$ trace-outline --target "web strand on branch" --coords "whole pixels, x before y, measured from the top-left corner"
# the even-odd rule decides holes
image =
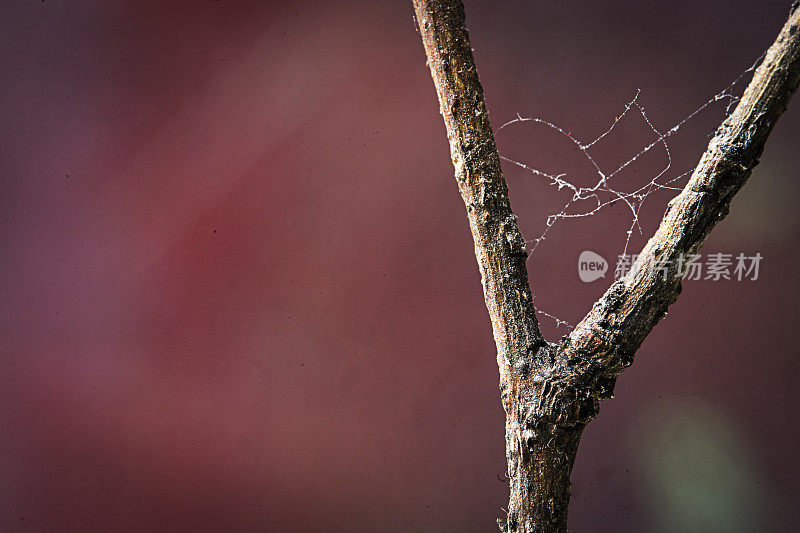
[[[622,202],[630,213],[631,222],[626,234],[622,255],[626,255],[634,232],[644,235],[639,216],[646,199],[657,190],[681,191],[682,187],[676,184],[693,173],[693,168],[669,178],[673,165],[672,154],[667,141],[687,123],[715,103],[726,102],[725,114],[726,118],[740,98],[733,94],[733,90],[746,75],[754,71],[764,56],[763,53],[754,63],[725,88],[698,107],[669,129],[662,131],[653,124],[640,100],[642,89],[638,89],[622,111],[600,135],[589,141],[584,141],[555,123],[536,117],[525,117],[519,114],[499,127],[497,133],[511,126],[527,123],[544,126],[569,140],[590,164],[596,180],[591,186],[578,186],[566,173],[548,172],[527,163],[501,155],[502,160],[518,167],[536,177],[542,177],[559,190],[568,189],[572,194],[557,213],[548,215],[545,221],[545,229],[538,237],[527,241],[529,255],[533,253],[558,221],[592,216],[604,208]],[[650,141],[616,168],[609,171],[603,169],[592,154],[592,149],[610,135],[619,124],[631,114],[638,115],[652,136]],[[616,176],[655,148],[663,149],[664,164],[646,184],[627,191],[612,185]],[[569,323],[538,309],[537,313],[554,320],[557,328],[561,327],[574,328]]]

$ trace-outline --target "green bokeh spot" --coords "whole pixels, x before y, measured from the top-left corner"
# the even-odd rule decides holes
[[[761,497],[755,472],[748,463],[743,439],[715,412],[685,406],[681,408],[672,407],[668,413],[650,417],[648,436],[641,449],[652,508],[656,511],[662,531],[677,532],[750,532],[760,529],[758,520]]]

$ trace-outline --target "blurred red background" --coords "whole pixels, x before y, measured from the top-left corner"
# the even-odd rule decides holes
[[[0,95],[2,114],[0,273],[0,531],[492,531],[506,504],[504,437],[491,330],[435,95],[409,2],[79,1],[3,2]],[[758,281],[693,281],[645,343],[596,421],[586,429],[573,475],[571,527],[578,531],[723,531],[790,530],[794,521],[800,465],[796,455],[799,362],[793,330],[797,303],[799,102],[795,101],[774,131],[757,171],[703,251],[764,255]],[[789,1],[543,2],[468,0],[467,21],[494,126],[523,114],[554,121],[585,141],[601,133],[637,91],[655,126],[665,131],[730,83],[770,45],[788,12]],[[612,260],[621,251],[631,216],[619,205],[593,217],[558,223],[528,261],[539,308],[575,324],[610,282],[581,283],[575,270],[579,252],[588,248]],[[585,164],[561,138],[540,127],[521,124],[497,133],[501,153],[552,172],[567,168],[577,181],[591,177]],[[535,238],[570,194],[505,164],[514,207],[526,238]],[[694,166],[726,107],[722,101],[691,120],[671,140],[674,176]],[[623,121],[595,152],[601,165],[615,169],[653,135],[634,117]],[[618,177],[621,188],[650,179],[664,161],[655,150]],[[650,198],[633,251],[655,230],[669,194]],[[544,317],[541,327],[551,340],[566,332]]]

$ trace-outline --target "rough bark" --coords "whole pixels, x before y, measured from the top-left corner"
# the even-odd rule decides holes
[[[800,82],[800,10],[794,4],[790,17],[762,62],[733,114],[721,125],[684,190],[670,202],[659,229],[644,248],[631,274],[612,285],[569,336],[557,344],[546,343],[539,331],[526,266],[527,251],[512,211],[464,20],[464,9],[460,0],[413,0],[417,21],[445,123],[456,178],[466,209],[496,344],[502,402],[506,413],[506,450],[510,488],[508,515],[500,529],[511,532],[537,532],[566,531],[570,476],[583,427],[597,415],[600,400],[610,397],[618,374],[631,363],[638,347],[680,292],[680,272],[673,266],[664,277],[660,261],[674,266],[680,254],[690,254],[699,249],[716,223],[726,215],[731,199],[747,180],[763,149],[764,142]]]

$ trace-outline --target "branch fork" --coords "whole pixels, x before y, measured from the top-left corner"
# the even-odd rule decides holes
[[[607,290],[573,331],[558,344],[548,344],[540,333],[526,266],[527,248],[513,215],[464,19],[464,8],[461,0],[413,0],[417,21],[445,123],[457,183],[465,205],[496,345],[502,403],[506,413],[506,448],[510,494],[507,520],[498,522],[506,532],[566,532],[569,497],[569,479],[583,428],[598,415],[600,401],[612,396],[616,379],[633,361],[636,350],[681,292],[681,271],[672,266],[665,277],[660,264],[676,265],[678,256],[696,253],[715,225],[727,215],[732,198],[746,182],[759,159],[768,136],[800,82],[800,10],[796,1],[784,26],[762,61],[733,113],[721,124],[684,189],[669,203],[658,230],[643,248],[630,272]]]

